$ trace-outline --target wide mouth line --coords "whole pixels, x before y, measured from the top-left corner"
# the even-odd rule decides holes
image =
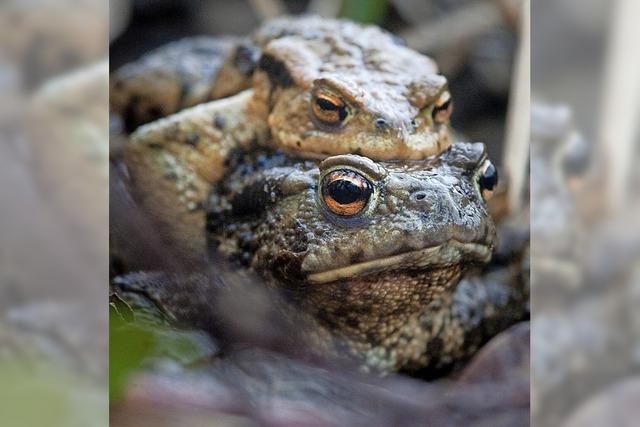
[[[320,272],[310,273],[307,277],[308,283],[321,284],[354,277],[358,275],[375,273],[403,265],[407,268],[417,268],[424,269],[432,267],[444,267],[459,264],[463,254],[469,254],[479,262],[488,262],[491,256],[491,250],[488,245],[470,242],[462,242],[455,240],[451,240],[442,244],[380,258]]]

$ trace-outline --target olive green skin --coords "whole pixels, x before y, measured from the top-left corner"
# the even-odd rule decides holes
[[[281,156],[259,160],[257,165],[240,168],[215,189],[208,201],[208,240],[212,250],[257,272],[273,287],[279,289],[305,313],[309,313],[320,328],[316,336],[319,347],[335,347],[338,336],[342,348],[362,360],[365,367],[385,371],[445,365],[468,355],[479,343],[477,329],[485,314],[496,314],[495,296],[506,307],[510,297],[502,289],[495,293],[469,281],[459,284],[464,275],[488,262],[496,239],[495,228],[479,187],[479,175],[487,161],[483,144],[457,143],[440,155],[419,161],[377,163],[356,155],[335,156],[319,164],[312,162],[294,163]],[[374,191],[362,212],[350,217],[335,215],[323,202],[322,179],[329,172],[344,169],[359,173],[372,183]]]

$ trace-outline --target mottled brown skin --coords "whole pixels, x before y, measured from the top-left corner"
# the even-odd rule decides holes
[[[318,325],[315,338],[318,346],[329,348],[338,345],[362,361],[364,367],[385,371],[444,366],[469,355],[481,344],[487,320],[497,329],[501,318],[514,320],[523,313],[507,309],[515,296],[513,291],[493,280],[485,283],[478,279],[460,279],[488,262],[495,242],[495,229],[479,189],[478,176],[486,160],[483,144],[457,143],[441,155],[421,161],[376,163],[366,158],[350,155],[329,158],[318,166],[311,162],[260,169],[242,169],[230,177],[210,196],[208,221],[209,237],[212,246],[217,252],[258,272],[275,288],[283,291],[303,312],[311,314]],[[348,169],[365,175],[376,188],[362,214],[350,218],[339,217],[328,210],[318,192],[324,175],[336,169]]]
[[[238,95],[215,102],[197,106],[139,128],[125,148],[124,159],[130,178],[131,189],[136,200],[156,225],[163,241],[188,260],[203,261],[205,252],[203,203],[213,183],[217,182],[224,174],[237,151],[249,151],[256,141],[266,139],[268,130],[247,125],[247,118],[242,107],[251,93],[243,92]]]
[[[259,28],[249,40],[230,50],[220,49],[223,60],[212,58],[216,66],[204,64],[202,55],[193,60],[194,53],[186,41],[171,48],[184,51],[185,58],[159,50],[130,68],[132,77],[128,80],[126,67],[114,75],[112,89],[112,104],[129,125],[144,122],[159,112],[163,115],[191,105],[201,99],[230,95],[245,87],[251,77],[250,89],[227,98],[189,108],[177,114],[138,128],[126,148],[124,159],[131,175],[134,192],[145,208],[158,222],[169,243],[195,258],[202,258],[204,243],[202,239],[203,215],[201,206],[211,185],[226,172],[229,154],[262,146],[282,149],[292,156],[319,159],[332,155],[354,153],[377,160],[400,159],[420,159],[440,152],[451,144],[448,118],[434,120],[434,109],[447,95],[447,82],[431,59],[400,44],[394,36],[374,26],[363,26],[346,21],[312,17],[276,19]],[[312,95],[319,91],[329,94],[344,104],[344,120],[329,125],[312,112]],[[161,84],[147,84],[159,71],[156,64],[165,62],[169,82],[164,90]],[[179,73],[183,63],[194,63],[207,69],[206,73]],[[211,73],[219,65],[218,74]]]
[[[431,59],[404,46],[398,38],[374,26],[364,26],[347,21],[313,17],[275,19],[264,24],[247,41],[201,37],[181,40],[152,51],[135,62],[124,66],[113,74],[110,93],[112,110],[124,118],[130,131],[140,125],[197,104],[232,95],[250,87],[255,89],[249,109],[270,127],[277,148],[287,148],[311,158],[337,154],[356,153],[376,159],[418,159],[438,152],[450,144],[448,124],[435,124],[429,115],[430,109],[446,89],[446,79],[437,73],[437,66]],[[311,120],[308,113],[310,91],[315,88],[326,88],[345,100],[352,112],[348,120],[340,126],[329,128]]]
[[[437,74],[437,66],[431,59],[404,46],[398,38],[374,26],[363,26],[344,20],[332,20],[316,17],[297,19],[283,18],[269,22],[254,34],[253,42],[261,48],[261,55],[253,81],[254,95],[249,109],[268,123],[273,138],[271,142],[275,147],[292,151],[299,156],[317,158],[340,154],[359,154],[376,160],[419,159],[440,152],[450,144],[448,123],[436,124],[431,120],[430,109],[447,88],[446,78]],[[353,112],[340,126],[323,126],[309,114],[310,93],[317,88],[326,89],[342,98]]]

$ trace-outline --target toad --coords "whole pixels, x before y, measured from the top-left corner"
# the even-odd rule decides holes
[[[264,24],[246,42],[188,40],[163,48],[116,72],[112,78],[111,103],[113,111],[122,115],[129,127],[189,107],[177,113],[138,128],[125,148],[124,157],[137,198],[158,223],[162,234],[182,252],[201,257],[203,250],[203,203],[212,185],[228,172],[239,152],[251,151],[258,147],[279,148],[292,157],[320,159],[338,154],[359,154],[375,160],[420,159],[443,151],[451,142],[449,125],[452,103],[446,79],[439,74],[433,60],[404,46],[396,37],[374,26],[364,26],[347,21],[312,17],[277,19]]]
[[[242,165],[216,187],[207,200],[207,234],[212,253],[262,277],[267,287],[283,297],[279,309],[300,325],[313,325],[304,331],[314,351],[347,354],[359,361],[363,369],[381,372],[402,370],[415,371],[449,366],[474,353],[484,340],[525,316],[528,291],[508,274],[496,270],[481,276],[477,274],[489,262],[495,243],[495,227],[484,203],[496,186],[497,171],[487,158],[483,144],[456,143],[443,153],[420,161],[378,162],[356,155],[338,155],[318,162],[295,162],[283,155],[258,157],[252,166]],[[120,279],[119,286],[128,293],[141,293],[170,318],[199,323],[214,309],[201,296],[202,284],[170,286],[135,274],[129,281]]]
[[[241,168],[227,179],[212,193],[208,203],[208,237],[213,251],[261,275],[270,286],[286,294],[286,299],[313,318],[317,328],[314,337],[317,346],[331,348],[337,335],[350,354],[361,360],[367,368],[385,371],[441,366],[468,356],[481,344],[486,328],[497,328],[506,319],[516,320],[523,312],[523,290],[492,279],[484,282],[471,276],[489,262],[495,242],[495,228],[485,203],[497,183],[496,169],[487,158],[483,144],[455,143],[444,153],[420,161],[378,162],[356,155],[341,155],[328,158],[318,164],[310,162],[246,170]]]

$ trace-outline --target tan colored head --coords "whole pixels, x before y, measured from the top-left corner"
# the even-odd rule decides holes
[[[374,26],[361,26],[348,21],[322,19],[312,17],[295,21],[287,27],[281,22],[276,21],[254,36],[254,41],[264,47],[254,77],[254,97],[251,104],[251,110],[269,123],[274,145],[303,157],[322,158],[332,155],[352,153],[364,155],[377,160],[400,159],[420,159],[440,152],[451,144],[449,121],[452,104],[445,77],[437,74],[437,67],[431,59],[402,45],[396,37]]]

